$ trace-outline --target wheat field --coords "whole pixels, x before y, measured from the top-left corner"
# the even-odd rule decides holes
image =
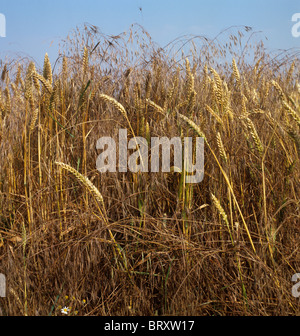
[[[127,33],[108,37],[89,25],[76,30],[64,40],[55,63],[51,64],[47,53],[41,68],[31,59],[0,60],[0,272],[7,276],[7,296],[0,299],[0,314],[5,315],[61,315],[61,308],[68,306],[70,315],[133,316],[188,315],[299,315],[300,300],[292,296],[292,275],[300,271],[299,229],[300,79],[300,62],[298,53],[267,53],[262,42],[252,42],[248,27],[232,32],[224,32],[225,43],[198,37],[177,39],[164,48],[157,46],[141,26],[133,26]],[[205,173],[203,181],[197,184],[186,184],[186,172],[153,173],[129,172],[99,173],[96,168],[97,151],[96,142],[100,137],[109,136],[116,139],[120,128],[128,129],[128,137],[203,137],[205,141]]]

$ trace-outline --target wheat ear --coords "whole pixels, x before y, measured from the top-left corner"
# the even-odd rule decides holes
[[[240,90],[241,88],[240,74],[235,60],[233,57],[232,64],[233,74],[237,84],[239,88]]]
[[[83,175],[76,170],[70,166],[64,163],[60,162],[54,162],[58,165],[64,169],[68,171],[74,175],[90,192],[101,205],[104,205],[103,198],[100,192],[99,191],[86,176]]]
[[[218,131],[217,136],[217,143],[219,150],[220,155],[224,162],[227,163],[227,157],[226,153],[221,137],[220,133]]]
[[[89,54],[88,50],[85,46],[84,49],[82,63],[82,72],[84,77],[87,71],[88,66]]]
[[[235,195],[229,179],[228,176],[222,167],[216,155],[213,150],[210,146],[203,133],[199,127],[192,121],[188,118],[178,113],[178,116],[184,120],[202,137],[206,140],[206,143],[208,147],[215,159],[225,179],[231,193],[233,197],[235,203],[239,212],[250,242],[253,250],[256,254],[256,250],[249,230],[246,222],[243,215]]]
[[[197,125],[190,119],[183,115],[179,113],[177,113],[179,117],[188,123],[189,125],[190,126],[197,132],[199,136],[204,138],[205,141],[206,139],[206,138],[204,134],[198,125]]]
[[[211,193],[212,201],[213,199],[214,204],[218,210],[220,215],[225,223],[226,224],[231,240],[233,246],[234,244],[234,242],[230,228],[228,218],[226,213],[224,209],[221,205],[219,200],[217,199],[215,195]]]
[[[46,52],[44,60],[43,73],[43,77],[50,82],[51,84],[53,80],[52,73],[52,69],[50,61],[47,53]]]
[[[296,111],[291,108],[289,104],[284,101],[282,102],[285,108],[296,122],[297,122],[298,126],[300,126],[300,118]]]
[[[38,79],[44,86],[50,94],[54,91],[53,90],[51,82],[49,81],[45,78],[36,72],[33,73],[33,78],[36,79]]]
[[[159,112],[163,114],[165,114],[164,111],[164,109],[155,103],[151,100],[150,99],[146,99],[147,104],[149,105]]]
[[[223,102],[223,88],[222,81],[218,73],[215,69],[211,68],[210,67],[210,71],[213,73],[215,85],[215,89],[214,87],[217,103],[221,106]]]
[[[278,83],[274,80],[272,80],[271,83],[274,87],[278,93],[280,97],[283,101],[286,100],[286,97],[282,89]]]
[[[38,114],[39,110],[40,109],[36,108],[33,113],[31,122],[29,128],[30,133],[32,133],[34,129],[36,122],[38,118]]]
[[[125,118],[128,119],[127,113],[124,107],[117,101],[113,98],[105,94],[101,94],[100,93],[99,98],[111,104],[118,110],[122,113]]]
[[[89,191],[95,198],[103,207],[104,214],[106,223],[108,226],[108,222],[102,195],[99,191],[86,176],[84,176],[76,170],[70,166],[64,163],[60,162],[54,162],[59,166],[73,174]],[[108,231],[116,249],[123,262],[123,264],[130,277],[130,274],[128,268],[127,262],[120,246],[116,241],[110,229],[108,227]]]
[[[257,132],[255,127],[253,123],[249,117],[245,118],[246,124],[249,131],[256,146],[256,147],[260,154],[264,153],[263,152],[263,146]]]

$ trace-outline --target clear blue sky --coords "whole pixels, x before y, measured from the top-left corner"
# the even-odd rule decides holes
[[[0,38],[0,59],[17,51],[21,55],[31,56],[41,65],[45,52],[48,52],[53,62],[57,55],[57,46],[60,40],[66,37],[72,29],[86,22],[99,27],[102,32],[106,34],[116,35],[126,30],[134,23],[139,23],[149,32],[153,40],[162,46],[180,35],[187,34],[203,35],[213,39],[220,31],[233,25],[244,25],[251,26],[256,31],[262,31],[264,36],[268,37],[267,46],[272,49],[300,48],[300,39],[292,36],[291,31],[293,24],[291,18],[294,13],[300,13],[300,0],[295,0],[0,0],[0,12],[6,16],[6,38]],[[138,8],[142,7],[142,13]]]

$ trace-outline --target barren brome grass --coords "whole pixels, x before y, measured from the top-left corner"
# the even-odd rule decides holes
[[[253,43],[249,27],[229,30],[220,35],[225,41],[197,37],[177,40],[160,49],[142,27],[134,25],[128,31],[117,36],[106,36],[92,25],[75,30],[61,45],[61,54],[51,63],[47,53],[42,67],[27,59],[0,60],[0,272],[7,277],[7,298],[0,298],[0,315],[59,315],[70,312],[65,299],[71,292],[73,297],[70,314],[88,315],[296,315],[300,313],[299,300],[291,295],[291,276],[300,271],[299,229],[300,67],[299,57],[291,51],[270,57],[262,43]],[[136,135],[151,141],[151,137],[203,137],[205,141],[204,181],[193,185],[186,183],[186,172],[176,170],[173,164],[170,172],[147,173],[117,172],[100,173],[96,168],[97,157],[101,152],[95,148],[99,137],[111,137],[117,141],[120,129],[128,129],[128,140]],[[171,146],[171,163],[175,160]],[[83,297],[88,304],[81,304]]]

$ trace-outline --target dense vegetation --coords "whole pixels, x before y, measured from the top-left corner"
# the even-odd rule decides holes
[[[297,53],[267,54],[262,42],[255,43],[249,26],[240,32],[226,31],[217,39],[211,40],[201,37],[181,37],[164,48],[157,47],[141,27],[133,26],[129,32],[115,36],[105,36],[92,26],[86,26],[83,31],[77,30],[63,42],[60,55],[52,66],[46,54],[42,70],[29,59],[2,60],[0,90],[0,270],[7,278],[7,298],[0,298],[1,313],[5,315],[60,315],[63,305],[71,308],[69,314],[88,315],[294,315],[300,312],[299,300],[291,295],[292,275],[300,271],[299,237],[300,65]],[[186,172],[152,173],[99,173],[96,168],[96,142],[100,137],[109,136],[117,139],[119,128],[128,128],[128,137],[138,136],[149,137],[201,136],[205,138],[205,177],[200,184],[185,184]]]

